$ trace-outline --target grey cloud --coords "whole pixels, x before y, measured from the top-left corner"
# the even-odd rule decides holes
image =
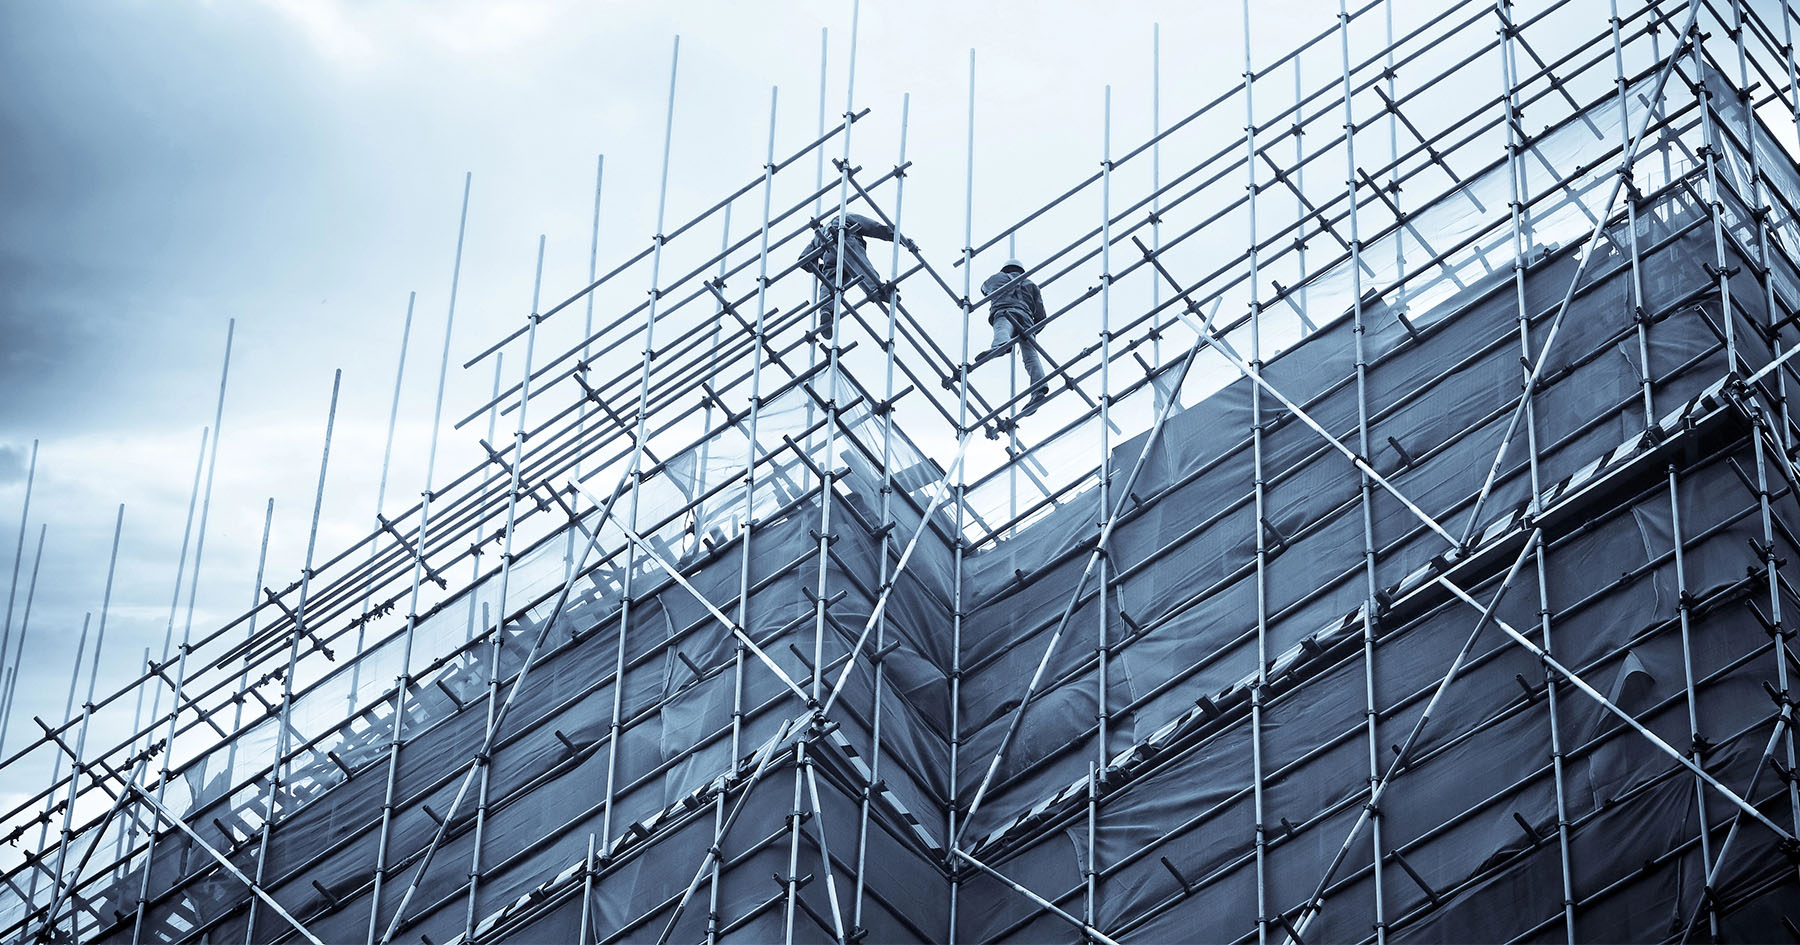
[[[28,471],[29,447],[8,444],[0,445],[0,486],[8,485],[25,479]]]

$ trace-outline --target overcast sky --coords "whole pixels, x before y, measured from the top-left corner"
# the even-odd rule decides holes
[[[40,522],[49,524],[9,751],[35,730],[30,716],[58,719],[83,612],[99,612],[114,513],[127,507],[99,687],[104,694],[140,670],[144,647],[159,650],[167,627],[201,430],[211,424],[229,319],[236,319],[229,388],[194,621],[199,633],[248,606],[266,498],[277,500],[267,585],[284,587],[299,571],[333,371],[345,372],[319,547],[328,556],[369,529],[408,292],[418,292],[387,508],[405,508],[419,494],[464,172],[474,175],[446,418],[464,415],[492,382],[492,366],[455,367],[528,313],[537,235],[547,235],[544,298],[557,301],[585,283],[596,159],[605,156],[601,267],[643,248],[653,232],[672,41],[681,35],[668,214],[676,223],[761,172],[771,87],[780,87],[779,154],[799,149],[818,123],[821,28],[828,28],[828,112],[842,112],[851,27],[849,3],[341,2],[334,0],[77,2],[0,5],[0,460],[0,585],[10,580],[32,441],[40,443],[12,630],[18,633]],[[1151,133],[1152,28],[1160,21],[1163,119],[1173,118],[1238,81],[1243,28],[1236,4],[869,2],[861,10],[855,100],[875,113],[857,132],[859,164],[892,167],[903,93],[911,93],[909,228],[928,257],[948,268],[961,242],[969,49],[978,50],[975,227],[978,240],[1092,172],[1100,158],[1103,87],[1114,85],[1114,139],[1128,147]],[[1335,3],[1257,3],[1255,33],[1259,59],[1335,24]],[[462,470],[478,455],[475,429],[446,433],[439,469]],[[958,330],[946,312],[926,313],[933,330]],[[562,350],[573,320],[545,343]]]

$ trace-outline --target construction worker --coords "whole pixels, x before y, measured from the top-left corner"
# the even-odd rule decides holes
[[[832,289],[839,269],[837,253],[841,232],[844,255],[842,262],[843,290],[861,284],[867,299],[886,302],[890,295],[890,288],[881,280],[867,254],[866,237],[892,242],[896,238],[892,228],[878,221],[856,214],[846,213],[816,230],[801,259],[801,266],[816,277],[828,294]],[[820,330],[823,337],[830,337],[833,332],[833,313],[831,304],[821,305]],[[911,240],[902,238],[901,244],[916,251],[916,246]]]
[[[1037,354],[1035,341],[1024,336],[1031,328],[1048,318],[1038,287],[1024,275],[1025,269],[1018,259],[1007,259],[999,271],[982,282],[981,291],[989,300],[989,320],[995,329],[991,347],[976,358],[975,365],[1005,354],[1018,340],[1021,359],[1033,385],[1030,398],[1023,412],[1035,410],[1049,394],[1049,387],[1044,382],[1044,373]]]

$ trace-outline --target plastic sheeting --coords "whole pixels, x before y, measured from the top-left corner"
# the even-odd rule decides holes
[[[490,761],[479,851],[468,798],[408,909],[405,935],[443,942],[529,896],[598,840],[610,854],[593,879],[598,940],[653,937],[711,844],[717,811],[749,792],[715,889],[723,941],[764,941],[785,931],[782,901],[796,779],[789,746],[752,789],[742,761],[803,708],[687,591],[638,554],[629,624],[621,628],[622,534],[606,526],[607,564],[584,579],[540,658]],[[825,812],[798,830],[804,861],[816,864],[794,921],[796,941],[831,940],[816,826],[829,830],[840,893],[862,868],[869,893],[861,922],[873,941],[935,939],[951,928],[944,828],[950,797],[970,798],[1080,577],[1102,510],[1097,488],[1084,489],[963,561],[963,652],[952,653],[955,516],[932,503],[944,471],[866,410],[852,410],[827,456],[824,437],[803,438],[808,459],[839,474],[823,585],[833,594],[821,646],[828,680],[873,611],[903,545],[920,536],[834,716],[837,742],[812,742]],[[1563,873],[1554,831],[1562,807],[1584,922],[1614,938],[1660,938],[1693,909],[1700,810],[1716,829],[1733,811],[1578,692],[1560,686],[1557,721],[1566,758],[1559,799],[1539,662],[1489,629],[1383,804],[1381,869],[1390,934],[1407,941],[1536,936],[1560,916],[1512,906],[1560,902]],[[1142,457],[1132,508],[1112,536],[1110,583],[1085,587],[1026,719],[966,837],[979,840],[1085,776],[1103,707],[1113,756],[1196,703],[1255,677],[1257,595],[1247,382],[1240,379],[1171,417],[1153,446],[1145,433],[1119,443],[1108,464],[1115,486]],[[500,602],[486,581],[422,621],[416,642],[430,660],[409,705],[386,833],[382,679],[400,672],[396,641],[377,643],[352,674],[321,678],[295,706],[298,740],[331,734],[289,763],[262,869],[272,895],[326,941],[362,939],[374,911],[385,926],[483,736],[490,683],[514,679],[567,567],[565,533],[541,543],[516,566],[508,605],[537,600],[492,649],[479,635]],[[1742,447],[1722,457],[1685,457],[1677,489],[1685,554],[1676,579],[1674,518],[1660,473],[1595,506],[1583,527],[1546,537],[1556,654],[1674,745],[1688,745],[1688,674],[1715,776],[1745,785],[1766,737],[1767,636],[1743,604],[1760,528]],[[1091,851],[1085,817],[1054,819],[1005,836],[992,863],[1013,879],[1075,910],[1088,862],[1101,864],[1096,924],[1140,940],[1242,939],[1256,926],[1251,727],[1241,715],[1222,722],[1100,799]],[[1712,230],[1681,193],[1639,213],[1647,344],[1640,352],[1620,232],[1591,259],[1532,406],[1540,484],[1556,482],[1643,429],[1639,375],[1649,374],[1660,413],[1727,372],[1720,330],[1730,317],[1747,365],[1770,357],[1741,315],[1695,299],[1711,286]],[[1409,298],[1412,332],[1383,304],[1365,308],[1370,463],[1429,514],[1459,528],[1501,438],[1520,379],[1515,296],[1506,264],[1485,259]],[[799,456],[775,457],[748,503],[731,487],[753,449],[745,428],[730,427],[673,459],[641,488],[640,525],[704,598],[731,614],[737,605],[742,528],[753,521],[745,624],[757,644],[795,680],[811,679],[821,511]],[[1270,907],[1286,910],[1305,900],[1355,820],[1370,774],[1362,661],[1340,647],[1273,695],[1260,726]],[[1266,396],[1267,654],[1284,653],[1362,605],[1362,507],[1352,467]],[[270,721],[185,770],[175,803],[243,869],[253,872],[275,739]],[[1381,741],[1404,738],[1474,618],[1451,602],[1379,629],[1370,666]],[[242,892],[184,839],[165,838],[149,868],[153,936],[242,939]],[[1350,321],[1321,309],[1323,328],[1270,361],[1264,375],[1335,435],[1353,443],[1358,429]],[[1069,928],[981,873],[960,883],[957,938],[1022,941],[1069,938]],[[1376,900],[1368,835],[1356,840],[1309,941],[1365,938]],[[1444,549],[1393,497],[1377,492],[1371,514],[1379,585],[1391,585]],[[1566,250],[1534,258],[1523,287],[1536,345],[1576,265]],[[763,408],[754,449],[768,453],[818,420],[815,402],[798,394]],[[1749,830],[1721,883],[1745,891],[1767,881],[1770,840]],[[1499,519],[1529,496],[1524,444],[1510,453],[1482,519]],[[579,912],[567,897],[523,917],[512,937],[570,938]],[[1536,588],[1518,586],[1497,610],[1512,626],[1537,630]],[[1422,221],[1444,238],[1466,231],[1476,216],[1454,199]],[[135,872],[93,892],[99,916],[135,900]],[[863,850],[857,842],[865,764],[881,768]],[[705,935],[705,909],[694,903],[676,928],[678,941]],[[376,848],[386,842],[389,870],[379,906],[371,902]],[[1100,693],[1095,634],[1104,621],[1110,640],[1106,692]],[[1676,609],[1683,586],[1697,604],[1685,642]],[[1538,236],[1579,235],[1570,208]],[[961,722],[959,781],[951,784],[953,716]],[[281,935],[279,921],[261,910],[256,937]],[[1000,507],[986,494],[970,509],[991,523]],[[1348,301],[1325,287],[1310,297],[1320,307]],[[898,489],[883,504],[882,455]],[[952,705],[951,669],[961,657],[960,703]],[[1743,273],[1739,305],[1762,304]],[[865,670],[881,645],[882,688]],[[1765,775],[1754,800],[1781,790]],[[1491,595],[1497,571],[1469,589]],[[1732,245],[1727,265],[1753,268]]]

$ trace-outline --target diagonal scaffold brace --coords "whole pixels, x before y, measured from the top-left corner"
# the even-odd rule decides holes
[[[1683,49],[1692,42],[1701,4],[1693,3],[1685,26],[1677,34],[1677,41],[1660,67],[1640,124],[1623,152],[1607,198],[1586,240],[1571,278],[1528,374],[1518,403],[1511,412],[1506,430],[1469,515],[1458,547],[1466,545],[1473,537],[1486,501],[1490,495],[1529,405],[1531,392],[1536,389],[1582,278],[1594,257],[1619,198],[1630,178],[1638,151],[1646,138],[1649,127],[1663,101],[1668,80]]]
[[[150,793],[134,783],[127,783],[127,790],[147,806],[161,819],[187,836],[189,840],[235,878],[241,882],[274,913],[290,925],[296,932],[313,945],[324,945],[321,941],[259,885],[246,875],[223,854],[209,844],[195,831],[167,808]]]
[[[718,841],[708,848],[698,869],[674,908],[669,920],[657,941],[657,945],[666,945],[685,909],[713,862],[722,857],[722,840],[743,810],[751,793],[766,771],[770,762],[788,736],[798,730],[798,722],[806,717],[784,721],[776,732],[757,754],[757,761],[737,801],[723,821],[717,833]]]
[[[1425,526],[1447,540],[1454,549],[1461,549],[1463,544],[1358,455],[1244,361],[1234,348],[1211,329],[1185,311],[1177,314],[1242,375],[1275,398],[1279,403],[1396,499]],[[1719,795],[1791,844],[1795,838],[1740,796],[1675,749],[1528,638],[1496,616],[1491,618],[1494,624],[1512,640],[1532,653],[1548,668],[1616,717],[1719,793]],[[1301,915],[1288,936],[1290,941],[1301,941],[1307,924],[1323,904],[1317,895],[1302,907]],[[1433,579],[1450,593],[1484,613],[1488,610],[1465,590],[1440,573]]]
[[[1112,533],[1127,507],[1135,483],[1158,440],[1177,397],[1168,397],[1160,405],[1144,446],[1135,460],[1131,471],[1118,492],[1118,498],[1102,523],[1085,565],[1067,602],[996,752],[991,759],[963,818],[961,825],[948,845],[953,851],[960,848],[962,838],[986,794],[999,767],[1022,726],[1024,716],[1042,681],[1050,663],[1100,559],[1106,555]],[[1179,390],[1201,350],[1209,343],[1210,333],[1195,325],[1199,335],[1179,364],[1172,390]]]
[[[609,519],[638,550],[666,573],[698,602],[742,644],[761,660],[794,695],[810,706],[814,701],[785,670],[734,621],[722,612],[681,573],[679,568],[665,558],[658,550],[620,518],[612,515],[610,507],[602,507],[600,517],[596,519],[594,537]],[[592,495],[572,481],[572,486],[597,506],[601,505]]]

